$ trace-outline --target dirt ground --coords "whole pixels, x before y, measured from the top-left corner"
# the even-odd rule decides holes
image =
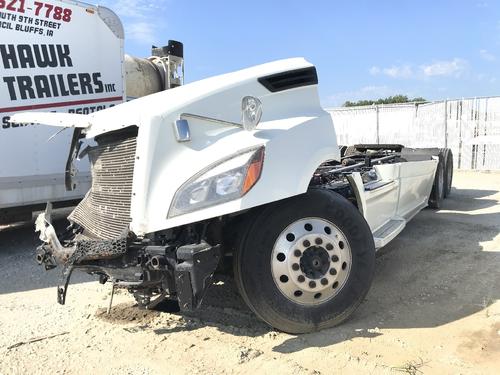
[[[416,216],[399,237],[382,250],[377,260],[375,280],[367,298],[351,319],[342,326],[316,333],[297,336],[276,332],[257,319],[243,303],[229,278],[220,278],[211,289],[200,311],[190,315],[136,309],[132,298],[124,292],[117,293],[111,315],[105,314],[111,286],[101,285],[86,275],[76,274],[70,287],[66,307],[56,304],[57,269],[47,273],[33,261],[33,251],[37,241],[30,225],[0,230],[0,373],[4,375],[49,373],[64,374],[93,374],[280,373],[310,374],[353,373],[386,374],[390,373],[427,374],[500,374],[500,173],[456,173],[452,194],[440,211],[425,210]],[[36,337],[46,337],[40,341],[28,342]]]

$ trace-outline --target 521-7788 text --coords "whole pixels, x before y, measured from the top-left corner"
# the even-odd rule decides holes
[[[70,22],[72,15],[72,11],[70,8],[66,8],[42,2],[34,1],[32,6],[25,0],[0,0],[0,10],[4,9],[4,10],[17,13],[39,17],[44,17],[44,18],[57,21]]]

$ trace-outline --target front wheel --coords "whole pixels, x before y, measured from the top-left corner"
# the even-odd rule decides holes
[[[291,333],[306,333],[336,325],[347,319],[359,305],[370,288],[374,272],[375,250],[372,234],[368,225],[354,205],[340,195],[324,189],[319,189],[265,207],[248,222],[247,229],[240,241],[234,261],[236,283],[246,303],[261,319],[277,329]]]

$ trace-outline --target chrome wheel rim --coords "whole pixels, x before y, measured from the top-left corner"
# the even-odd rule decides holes
[[[316,305],[329,300],[339,293],[344,286],[349,276],[352,263],[352,251],[346,237],[338,227],[329,221],[321,218],[310,217],[295,221],[281,232],[274,245],[271,257],[271,267],[273,279],[278,289],[285,297],[294,302],[305,305]]]

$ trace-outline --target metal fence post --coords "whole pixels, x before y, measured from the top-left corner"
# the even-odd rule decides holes
[[[376,134],[377,144],[380,144],[380,139],[379,116],[379,106],[377,103],[376,108]]]

